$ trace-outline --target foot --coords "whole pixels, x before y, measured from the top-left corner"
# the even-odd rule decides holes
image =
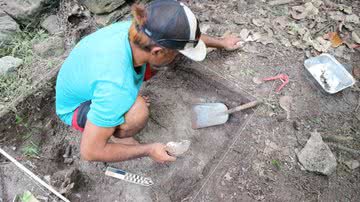
[[[112,136],[111,135],[110,141],[117,144],[133,145],[139,145],[140,143],[132,137],[124,138],[119,138]]]

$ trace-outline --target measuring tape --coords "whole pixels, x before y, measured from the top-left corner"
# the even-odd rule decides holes
[[[133,174],[123,170],[110,167],[107,167],[105,174],[105,175],[113,177],[119,179],[136,184],[142,185],[145,186],[150,186],[154,184],[151,178],[147,178],[136,174]]]

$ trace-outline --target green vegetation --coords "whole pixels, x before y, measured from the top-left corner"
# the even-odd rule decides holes
[[[1,44],[0,45],[0,57],[8,56],[8,55],[20,58],[24,60],[24,64],[27,64],[32,62],[33,56],[32,46],[37,42],[45,39],[49,36],[48,35],[44,30],[34,30],[30,31],[24,31],[15,33],[7,43]]]
[[[14,34],[8,42],[4,43],[0,43],[0,58],[6,56],[11,56],[19,58],[23,60],[23,65],[19,68],[17,72],[11,73],[7,75],[0,75],[0,102],[7,102],[11,100],[14,95],[18,95],[27,90],[31,81],[31,75],[33,72],[32,68],[29,68],[32,63],[34,62],[35,56],[32,49],[34,44],[47,38],[49,34],[46,34],[44,30],[25,30],[27,31],[18,32]]]
[[[20,197],[20,201],[23,202],[27,202],[34,201],[34,198],[36,201],[36,199],[31,192],[27,191],[25,191]]]
[[[281,170],[281,165],[280,161],[279,161],[275,159],[273,159],[272,161],[271,159],[271,163],[276,169]]]
[[[40,150],[39,146],[34,143],[32,141],[22,149],[23,155],[27,156],[28,157],[35,157],[39,155],[40,151]]]

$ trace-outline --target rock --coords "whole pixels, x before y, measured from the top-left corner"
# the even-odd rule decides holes
[[[120,7],[122,5],[126,3],[126,1],[124,0],[80,0],[81,3],[89,9],[92,13],[99,14],[109,13]]]
[[[11,17],[1,10],[0,11],[0,41],[7,41],[13,33],[20,31],[19,26],[16,22],[16,21],[11,18]]]
[[[360,30],[358,31],[353,31],[352,34],[352,40],[356,43],[360,44]]]
[[[335,156],[333,154],[327,144],[324,143],[321,136],[318,132],[313,132],[310,138],[303,149],[297,154],[299,161],[305,169],[309,171],[314,172],[320,173],[324,175],[329,175],[333,172],[335,171],[337,164]]]
[[[71,192],[75,186],[75,183],[78,182],[81,177],[80,172],[80,171],[75,168],[69,168],[71,169],[63,170],[59,171],[55,173],[51,176],[51,179],[50,184],[55,187],[56,187],[59,192],[59,193],[67,195],[71,193]]]
[[[6,74],[10,72],[15,70],[17,68],[23,64],[23,60],[21,59],[10,56],[7,56],[0,58],[0,75],[2,74]]]
[[[5,0],[3,3],[2,7],[5,12],[18,21],[22,24],[28,24],[35,21],[39,19],[38,16],[39,16],[50,7],[54,5],[55,7],[59,2],[59,0],[25,0],[27,1],[21,0]]]
[[[342,11],[347,14],[352,14],[352,7],[344,5],[340,5],[339,8],[340,11]]]
[[[257,77],[253,77],[252,79],[253,83],[257,84],[258,85],[263,83],[263,80]]]
[[[191,142],[188,140],[183,140],[180,142],[168,142],[166,145],[166,149],[169,153],[170,155],[175,156],[180,156],[187,152],[190,146]]]
[[[263,20],[261,19],[252,19],[252,22],[255,26],[260,27],[264,26],[265,24]]]
[[[274,6],[286,4],[288,4],[294,1],[295,0],[273,0],[269,2],[269,5]]]
[[[231,181],[232,179],[232,178],[229,172],[228,172],[224,175],[224,179],[227,181]]]
[[[360,24],[360,20],[358,16],[354,14],[350,15],[347,15],[345,19],[345,22],[357,24]]]
[[[291,14],[294,19],[299,20],[306,18],[311,18],[319,14],[319,9],[314,6],[312,2],[307,2],[309,3],[305,3],[304,7],[302,6],[296,6],[292,8],[294,10],[291,13]]]
[[[48,31],[51,35],[53,35],[61,32],[61,27],[58,19],[56,15],[50,15],[41,23],[41,27]]]
[[[117,21],[123,17],[127,14],[130,13],[130,8],[131,7],[127,6],[126,7],[118,9],[109,14],[97,15],[95,15],[95,20],[96,24],[102,27],[106,26],[107,25],[111,24]]]
[[[42,57],[55,57],[59,56],[63,54],[65,50],[65,45],[63,39],[63,38],[56,36],[52,37],[50,37],[34,45],[33,48],[35,53]]]
[[[353,170],[359,167],[360,165],[359,161],[355,160],[352,160],[348,161],[344,162],[344,163],[349,169]]]
[[[251,32],[247,29],[242,29],[240,32],[240,38],[244,41],[246,41],[250,33]]]

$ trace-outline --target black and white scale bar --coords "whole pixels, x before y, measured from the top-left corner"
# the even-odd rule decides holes
[[[142,185],[145,186],[150,186],[154,184],[151,178],[146,178],[139,175],[133,174],[123,170],[110,167],[107,167],[105,174],[105,175],[113,177],[119,179],[136,184]]]

